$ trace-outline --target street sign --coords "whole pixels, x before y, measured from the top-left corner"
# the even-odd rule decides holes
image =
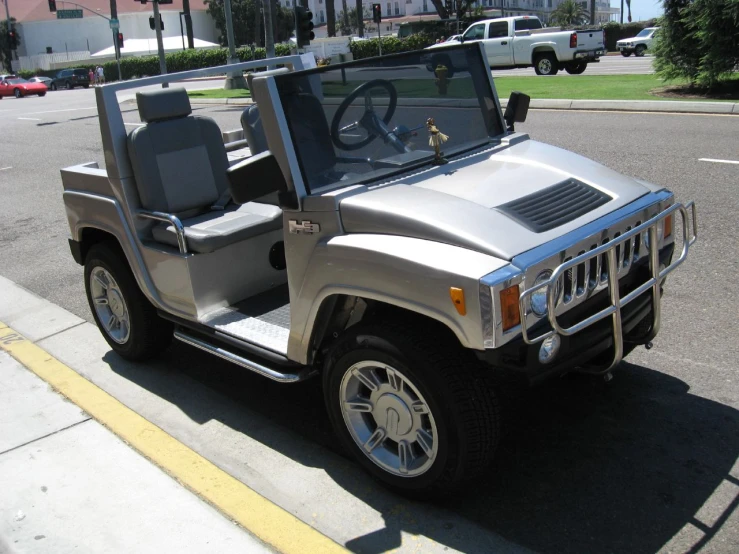
[[[110,19],[109,22],[110,28],[114,30],[119,28],[120,24],[118,19]]]
[[[83,9],[60,9],[56,11],[57,19],[72,19],[83,18]]]

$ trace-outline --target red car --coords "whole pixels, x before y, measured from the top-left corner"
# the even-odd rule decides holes
[[[44,96],[47,91],[47,87],[42,83],[29,82],[25,79],[15,76],[5,76],[0,82],[0,99],[5,96],[9,96],[14,95],[17,99],[27,95],[33,95]]]

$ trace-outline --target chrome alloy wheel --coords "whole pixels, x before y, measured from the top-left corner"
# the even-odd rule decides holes
[[[340,392],[341,411],[346,425],[353,439],[365,455],[376,464],[393,475],[404,477],[413,477],[425,473],[434,463],[438,450],[438,434],[435,422],[426,401],[409,379],[397,370],[383,363],[375,361],[362,361],[351,366],[342,377]]]
[[[538,63],[539,69],[542,74],[547,75],[551,73],[552,71],[552,65],[551,61],[547,58],[542,58]]]
[[[90,274],[90,291],[97,317],[109,337],[117,343],[123,344],[128,340],[130,332],[130,321],[129,312],[123,295],[113,276],[103,267],[95,266]]]

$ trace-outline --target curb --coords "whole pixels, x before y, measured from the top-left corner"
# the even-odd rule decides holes
[[[537,109],[608,111],[652,112],[659,113],[729,114],[739,114],[739,103],[727,102],[702,102],[655,100],[584,100],[562,99],[531,99],[530,108]],[[233,105],[244,106],[254,103],[251,99],[241,98],[229,98],[225,99],[211,98],[196,98],[191,97],[190,101],[192,105],[199,104]],[[501,100],[501,107],[505,109],[508,100]]]

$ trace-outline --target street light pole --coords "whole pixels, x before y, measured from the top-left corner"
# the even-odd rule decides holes
[[[117,64],[118,76],[119,81],[123,81],[120,61],[121,55],[120,51],[120,47],[118,39],[119,28],[111,27],[115,52],[115,56]],[[116,0],[110,0],[111,20],[117,20],[117,7]]]
[[[161,18],[159,10],[159,5],[158,1],[153,1],[153,10],[159,58],[160,72],[161,76],[167,73],[165,53],[164,52],[161,28]],[[162,88],[168,88],[170,84],[166,83],[162,83]]]
[[[231,7],[231,0],[224,0],[224,7],[226,26],[227,39],[229,50],[229,55],[228,64],[234,64],[239,62],[235,49],[235,42],[233,28],[233,23]],[[224,84],[224,89],[246,89],[246,83],[242,71],[237,71],[227,75]]]
[[[191,14],[190,9],[190,0],[183,0],[183,10],[185,22],[185,27],[187,35],[188,49],[194,49],[194,40],[192,22]]]

